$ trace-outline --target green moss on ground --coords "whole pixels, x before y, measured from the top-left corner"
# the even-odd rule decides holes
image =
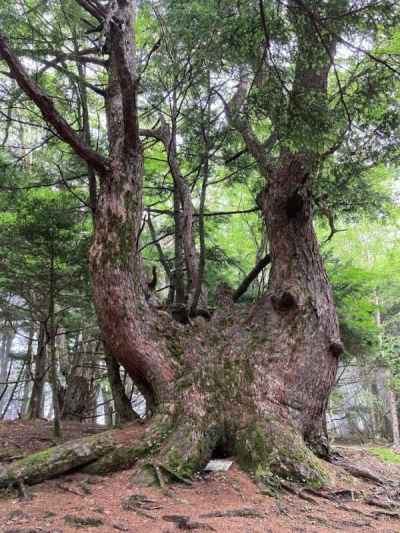
[[[400,464],[400,453],[396,453],[393,449],[389,448],[381,447],[377,447],[375,448],[370,448],[369,447],[368,452],[377,457],[381,460],[387,463],[394,464]]]

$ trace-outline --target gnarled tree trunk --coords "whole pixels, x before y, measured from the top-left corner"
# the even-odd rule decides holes
[[[109,52],[109,85],[106,98],[110,154],[107,160],[83,145],[27,76],[0,36],[0,50],[18,83],[37,104],[45,117],[57,131],[99,174],[100,187],[95,216],[95,234],[90,254],[94,299],[105,347],[126,369],[145,397],[155,415],[148,430],[144,464],[154,463],[174,476],[189,476],[214,454],[235,454],[241,465],[263,480],[274,474],[315,484],[326,482],[328,473],[307,444],[320,454],[326,452],[322,431],[322,422],[329,393],[333,384],[341,347],[334,304],[312,225],[311,192],[312,180],[319,163],[317,152],[311,152],[305,145],[326,99],[327,78],[331,61],[329,53],[317,38],[314,44],[304,40],[305,32],[313,32],[312,23],[304,10],[294,10],[294,27],[298,29],[298,59],[288,113],[287,129],[297,134],[290,139],[297,149],[282,148],[276,162],[271,166],[265,145],[260,144],[243,120],[234,120],[267,183],[263,198],[263,210],[270,244],[271,272],[267,293],[251,308],[234,305],[232,292],[224,288],[217,297],[220,308],[208,325],[196,324],[186,328],[177,326],[172,319],[151,309],[144,297],[142,268],[138,245],[142,220],[142,150],[139,138],[136,102],[137,86],[134,38],[134,0],[115,0],[111,15],[106,17],[101,6],[90,8],[104,24]],[[236,103],[240,111],[240,100],[246,85],[242,85]],[[114,464],[130,464],[113,455]]]

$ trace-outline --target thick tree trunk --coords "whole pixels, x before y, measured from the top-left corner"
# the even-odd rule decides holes
[[[270,244],[271,270],[267,293],[251,308],[234,306],[232,291],[222,287],[216,299],[220,306],[210,323],[178,327],[166,316],[151,311],[144,298],[139,242],[142,220],[142,150],[139,138],[136,98],[137,90],[134,37],[134,0],[115,0],[111,15],[103,20],[109,52],[109,84],[106,98],[110,156],[107,161],[82,144],[23,70],[0,34],[0,52],[9,65],[18,82],[41,109],[44,116],[66,142],[99,173],[100,187],[96,211],[95,234],[90,254],[94,301],[105,347],[128,372],[146,398],[155,413],[145,437],[141,466],[153,464],[156,476],[162,470],[174,478],[190,476],[214,454],[234,454],[241,465],[266,482],[272,474],[318,485],[328,480],[327,470],[307,446],[306,441],[320,454],[326,453],[323,431],[323,420],[329,393],[334,382],[341,346],[335,308],[312,224],[311,184],[319,163],[318,153],[326,148],[326,123],[320,124],[327,101],[327,81],[333,44],[324,29],[324,45],[316,34],[312,19],[306,9],[298,10],[294,1],[289,1],[291,21],[298,46],[295,76],[288,106],[281,114],[287,116],[287,146],[296,146],[292,153],[282,147],[278,161],[267,153],[266,144],[260,143],[240,114],[248,85],[241,80],[233,112],[228,109],[229,119],[240,132],[268,185],[263,196],[263,210]],[[191,271],[194,261],[188,228],[193,224],[189,199],[174,180],[183,210],[182,236],[191,285],[196,278]],[[100,470],[129,464],[138,457],[137,450],[128,455],[114,454],[101,460]],[[104,17],[99,6],[95,16]]]
[[[144,280],[139,250],[139,243],[142,221],[142,171],[143,155],[139,136],[136,97],[137,89],[135,38],[135,2],[118,0],[107,28],[110,49],[109,80],[106,102],[110,156],[109,167],[101,179],[96,215],[95,234],[90,253],[94,301],[106,351],[112,354],[127,370],[150,405],[160,403],[175,375],[173,366],[165,356],[161,343],[157,342],[157,334],[150,333],[152,326],[144,296]]]
[[[100,192],[96,216],[95,236],[90,255],[95,304],[105,347],[126,369],[149,403],[159,403],[165,393],[165,389],[174,377],[173,365],[165,358],[161,343],[157,341],[157,333],[151,334],[152,321],[144,296],[140,259],[138,253],[138,239],[141,208],[139,191],[134,189],[138,174],[127,174],[127,169],[117,168],[107,181]]]
[[[94,394],[91,388],[89,380],[83,375],[76,374],[71,376],[68,385],[63,391],[61,405],[61,420],[76,420],[81,421],[86,417],[93,416],[93,409],[91,409],[93,403],[93,396]]]
[[[313,227],[311,198],[309,178],[310,170],[304,157],[287,154],[282,156],[280,165],[276,171],[267,190],[263,209],[270,242],[271,268],[268,291],[259,312],[267,311],[269,319],[268,329],[273,340],[269,351],[271,362],[268,366],[267,376],[269,401],[282,404],[289,417],[300,427],[304,436],[310,438],[320,430],[328,396],[334,383],[339,355],[342,351],[337,318],[331,290],[319,251],[319,247]]]
[[[242,465],[260,477],[267,477],[272,473],[314,483],[326,481],[326,471],[305,444],[309,442],[320,455],[327,452],[323,422],[328,396],[334,382],[341,346],[335,308],[312,224],[311,183],[318,164],[318,156],[303,146],[294,153],[283,150],[273,167],[249,128],[240,123],[240,129],[268,184],[264,194],[263,209],[270,244],[271,272],[267,292],[251,310],[235,308],[231,293],[226,290],[216,297],[221,307],[210,324],[173,332],[174,326],[149,313],[141,293],[141,267],[138,247],[141,219],[141,157],[136,114],[131,118],[133,122],[129,150],[120,135],[126,124],[121,72],[135,88],[134,67],[125,71],[123,57],[133,57],[133,43],[126,50],[127,36],[121,45],[117,31],[111,34],[111,84],[108,109],[111,155],[110,174],[103,176],[96,217],[96,232],[91,254],[95,301],[106,347],[126,369],[150,402],[156,403],[163,422],[155,420],[151,429],[157,436],[157,461],[179,476],[190,475],[214,453],[234,453]],[[295,130],[293,142],[306,138],[320,116],[311,113],[311,124],[304,123],[304,93],[308,92],[306,100],[320,110],[325,101],[330,58],[324,49],[309,50],[303,36],[312,26],[307,17],[300,16],[296,22],[299,34],[299,56],[289,110],[288,128]],[[166,343],[158,333],[161,329],[167,338]]]

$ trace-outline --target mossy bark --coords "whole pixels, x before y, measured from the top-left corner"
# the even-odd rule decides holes
[[[35,484],[88,464],[105,455],[115,448],[116,444],[111,433],[105,433],[105,434],[87,437],[73,441],[38,452],[16,461],[6,467],[0,466],[0,488],[8,487],[20,482],[31,484]]]
[[[271,269],[267,291],[251,308],[235,306],[228,290],[217,295],[218,309],[210,324],[203,326],[189,324],[176,334],[177,342],[166,339],[175,326],[172,320],[153,309],[144,296],[140,238],[143,216],[143,156],[138,127],[137,93],[139,88],[134,37],[136,1],[118,0],[107,24],[108,76],[106,102],[109,155],[107,161],[82,146],[23,71],[0,35],[0,49],[18,82],[58,132],[99,174],[100,187],[95,216],[95,232],[90,253],[94,303],[106,350],[125,368],[158,416],[152,421],[139,454],[135,447],[116,450],[117,446],[112,444],[108,457],[101,445],[94,457],[91,447],[83,447],[82,454],[66,449],[66,461],[53,455],[39,455],[36,467],[24,461],[11,466],[2,478],[25,477],[37,481],[104,457],[97,465],[100,471],[129,466],[140,455],[137,467],[159,476],[163,471],[185,479],[202,466],[214,454],[234,454],[245,468],[258,477],[267,477],[268,473],[315,484],[326,482],[326,472],[308,446],[324,452],[322,424],[330,391],[334,383],[341,347],[338,324],[333,300],[313,226],[313,182],[320,171],[324,152],[332,139],[328,122],[320,119],[328,107],[328,80],[339,22],[334,23],[332,35],[324,33],[325,43],[315,34],[312,17],[303,10],[290,9],[290,21],[297,36],[297,49],[293,83],[282,115],[287,135],[270,157],[265,152],[265,144],[260,142],[243,121],[242,105],[246,99],[246,83],[240,82],[234,110],[227,115],[241,134],[267,183],[260,202],[270,245]],[[338,19],[327,15],[326,20]]]

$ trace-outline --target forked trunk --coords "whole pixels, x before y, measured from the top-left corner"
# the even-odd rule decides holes
[[[243,466],[264,478],[272,473],[317,483],[326,480],[326,473],[314,454],[305,446],[307,440],[320,455],[327,452],[323,429],[323,420],[329,393],[334,382],[341,346],[335,309],[312,223],[311,182],[319,158],[303,149],[294,154],[283,150],[271,174],[264,154],[259,155],[260,168],[269,182],[264,194],[263,209],[271,250],[271,273],[267,292],[253,307],[235,306],[229,290],[222,291],[216,299],[221,306],[210,323],[178,329],[171,320],[150,311],[142,295],[142,270],[138,247],[142,217],[141,149],[138,134],[135,100],[126,101],[124,90],[132,82],[132,95],[135,87],[135,69],[128,60],[134,53],[134,47],[127,36],[121,39],[116,28],[111,35],[111,52],[108,112],[111,158],[110,171],[103,177],[96,214],[95,237],[91,252],[91,263],[96,307],[106,348],[125,368],[158,413],[149,431],[158,451],[157,462],[179,475],[190,474],[214,454],[235,454]],[[299,128],[298,106],[302,91],[306,88],[317,103],[325,100],[330,61],[326,51],[317,50],[307,57],[300,51],[291,103],[293,128]],[[120,1],[120,14],[128,21],[124,3]],[[310,25],[301,19],[298,26]]]
[[[106,351],[124,366],[155,412],[140,452],[142,466],[154,464],[153,474],[167,473],[176,479],[189,476],[213,455],[235,454],[241,465],[266,481],[273,474],[316,484],[326,481],[327,471],[306,445],[310,442],[319,454],[326,453],[322,420],[335,375],[341,346],[334,304],[313,228],[311,206],[311,184],[318,162],[318,155],[325,147],[326,124],[319,128],[320,115],[327,104],[327,81],[334,45],[327,31],[325,46],[316,37],[314,43],[307,38],[314,35],[313,19],[291,1],[291,19],[298,43],[295,77],[287,110],[288,145],[298,147],[291,153],[283,149],[272,170],[265,149],[239,117],[231,116],[268,183],[264,196],[263,209],[270,244],[271,272],[267,293],[252,307],[234,305],[232,290],[222,288],[216,299],[220,307],[210,322],[178,326],[167,316],[151,309],[144,297],[139,241],[142,224],[142,150],[139,137],[136,100],[137,88],[134,37],[134,0],[115,0],[108,16],[104,16],[100,3],[96,10],[98,18],[103,20],[109,55],[109,82],[106,100],[110,156],[107,160],[84,145],[29,77],[0,34],[0,51],[20,85],[41,110],[44,117],[56,130],[99,174],[100,187],[95,216],[95,234],[90,254],[94,301]],[[122,458],[120,451],[102,461],[102,469],[131,464],[139,450],[128,449]],[[312,154],[308,145],[315,143],[319,148]],[[240,97],[237,106],[240,116]]]
[[[138,249],[138,239],[141,221],[141,170],[134,165],[135,174],[128,174],[126,168],[119,168],[103,182],[98,201],[96,216],[95,236],[90,253],[94,300],[105,347],[128,372],[150,404],[159,403],[174,376],[173,367],[165,357],[162,348],[162,343],[157,342],[157,335],[151,331],[153,321],[144,297],[144,281]]]

